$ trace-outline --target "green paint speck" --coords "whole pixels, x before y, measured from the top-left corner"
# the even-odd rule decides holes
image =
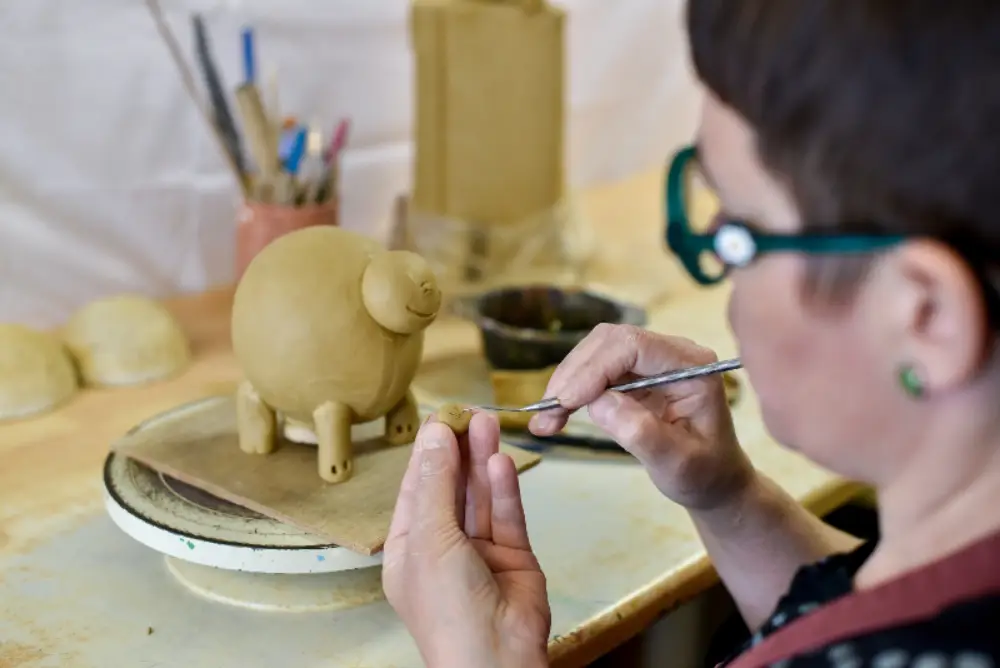
[[[195,546],[192,541],[187,541],[186,543],[189,549],[193,550],[195,547]]]

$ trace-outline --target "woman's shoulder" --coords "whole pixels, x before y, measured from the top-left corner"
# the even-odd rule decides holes
[[[780,599],[772,616],[761,628],[757,635],[753,640],[757,642],[764,637],[795,620],[852,592],[854,576],[876,547],[873,542],[863,544],[850,553],[831,555],[816,563],[802,567],[795,576],[787,593]]]
[[[868,665],[877,668],[989,668],[1000,665],[1000,594],[993,593],[967,599],[943,608],[933,616],[864,633],[832,643],[816,651],[805,653],[781,664],[789,668],[806,668],[810,666],[836,666],[844,668],[861,668]],[[834,555],[818,563],[801,569],[794,579],[789,591],[779,603],[774,613],[751,642],[751,646],[795,620],[852,592],[854,575],[874,550],[875,544],[869,543],[848,554]]]
[[[814,666],[836,666],[847,668],[870,666],[874,668],[992,668],[1000,663],[1000,595],[990,595],[966,601],[943,610],[934,617],[917,622],[878,630],[840,641],[816,651],[801,655],[779,664],[786,668],[806,668]]]

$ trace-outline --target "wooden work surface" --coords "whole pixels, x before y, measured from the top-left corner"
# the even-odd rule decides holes
[[[194,399],[231,391],[239,375],[229,347],[227,322],[232,290],[225,289],[170,302],[193,342],[196,362],[181,378],[144,388],[86,392],[54,415],[0,427],[0,667],[16,666],[209,668],[274,665],[395,667],[420,665],[414,645],[385,602],[336,613],[282,616],[231,609],[193,597],[171,580],[160,556],[120,533],[102,513],[101,466],[110,442],[147,417]],[[522,485],[533,541],[548,577],[554,621],[550,653],[555,666],[580,666],[635,634],[664,612],[709,587],[716,580],[685,512],[660,497],[634,461],[546,456],[542,463],[522,476]],[[725,290],[695,291],[661,249],[660,174],[652,173],[587,194],[582,205],[600,242],[600,254],[588,272],[589,279],[645,301],[665,291],[652,313],[650,328],[689,336],[717,348],[721,357],[736,352],[724,321]],[[773,444],[762,428],[753,395],[748,391],[735,413],[739,435],[754,462],[815,512],[824,512],[846,501],[857,490]],[[438,359],[476,349],[477,335],[469,323],[442,319],[428,334],[425,358]]]

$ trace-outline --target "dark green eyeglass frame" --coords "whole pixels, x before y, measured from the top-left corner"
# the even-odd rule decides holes
[[[688,217],[685,176],[689,164],[697,159],[696,147],[688,146],[676,153],[667,171],[664,191],[666,227],[665,235],[668,246],[679,259],[693,279],[703,285],[712,285],[722,280],[732,266],[744,266],[763,253],[792,252],[811,254],[845,254],[870,253],[901,243],[906,237],[895,235],[816,234],[773,234],[758,232],[740,220],[726,220],[714,230],[704,234],[693,233]],[[725,262],[718,252],[721,232],[732,237],[734,232],[739,232],[739,240],[749,245],[745,260],[736,265]],[[724,270],[717,276],[707,275],[699,262],[704,253],[711,253],[724,263]]]

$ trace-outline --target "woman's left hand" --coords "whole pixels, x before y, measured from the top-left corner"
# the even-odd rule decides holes
[[[547,644],[550,622],[545,579],[529,543],[515,465],[507,455],[499,453],[499,428],[495,415],[475,414],[467,433],[458,438],[448,427],[432,420],[419,430],[394,513],[384,555],[383,582],[386,596],[416,642],[426,664],[434,668],[478,666],[484,668],[534,668],[547,665]]]

